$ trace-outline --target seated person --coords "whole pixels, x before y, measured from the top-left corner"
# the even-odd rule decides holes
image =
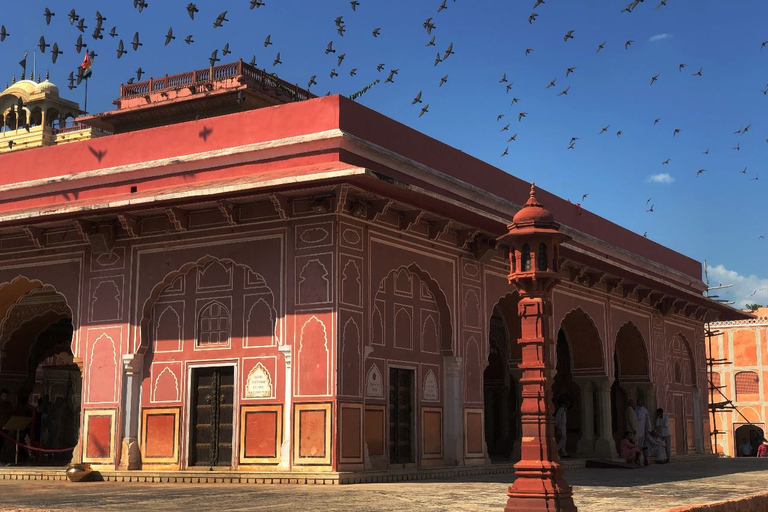
[[[621,458],[625,459],[627,463],[635,463],[642,466],[642,449],[634,443],[634,435],[632,431],[627,431],[624,436],[620,444],[619,450],[619,454]]]
[[[647,450],[647,456],[656,458],[656,463],[663,464],[669,462],[666,458],[666,448],[664,440],[654,431],[650,431],[645,440],[645,446]]]

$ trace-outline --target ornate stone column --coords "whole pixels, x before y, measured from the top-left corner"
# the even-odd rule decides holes
[[[445,356],[443,360],[444,373],[445,427],[445,462],[449,465],[463,465],[464,460],[463,455],[463,420],[462,365],[462,358],[454,356]]]
[[[517,434],[514,441],[512,459],[519,460],[521,456],[521,443],[522,437],[520,419],[520,412],[522,405],[522,386],[520,382],[522,375],[522,371],[518,368],[510,368],[510,378],[514,380],[515,384],[516,402],[517,411],[515,411],[516,423],[515,427]]]
[[[530,198],[508,226],[508,233],[499,240],[511,245],[509,282],[518,288],[521,298],[518,304],[518,313],[521,319],[521,336],[518,341],[522,349],[521,377],[522,395],[521,411],[522,425],[521,459],[514,465],[516,479],[508,489],[508,499],[505,512],[576,511],[572,496],[572,490],[563,477],[562,468],[558,462],[551,402],[552,384],[554,372],[554,342],[549,332],[552,311],[551,290],[559,282],[558,263],[559,244],[569,238],[559,232],[559,226],[551,214],[535,199],[535,187],[531,186]]]
[[[580,387],[581,393],[581,431],[582,435],[577,444],[577,454],[590,456],[594,455],[595,434],[594,423],[593,385],[590,378],[576,377],[574,379]]]
[[[121,454],[118,468],[122,470],[141,470],[141,456],[138,437],[140,408],[140,388],[143,365],[143,354],[129,354],[123,355],[124,383],[123,387],[124,393],[122,417],[123,421],[123,433]]]
[[[594,444],[594,452],[596,456],[607,458],[613,458],[617,453],[615,443],[613,436],[612,419],[611,413],[612,409],[611,398],[611,389],[613,382],[613,378],[603,377],[597,383],[599,402],[598,409],[600,418],[599,425],[599,431]]]
[[[292,355],[292,347],[286,344],[278,347],[278,351],[283,355],[285,362],[285,385],[283,423],[283,441],[281,446],[279,468],[283,470],[289,470],[291,466],[292,446],[291,432],[292,418],[292,369],[291,365]]]

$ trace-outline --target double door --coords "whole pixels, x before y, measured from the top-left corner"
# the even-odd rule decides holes
[[[390,464],[414,463],[413,445],[414,439],[414,388],[415,375],[413,370],[397,368],[390,368],[389,377],[389,440]]]
[[[232,466],[233,444],[234,377],[234,367],[218,367],[193,369],[193,386],[190,435],[190,449],[189,466],[228,467]]]

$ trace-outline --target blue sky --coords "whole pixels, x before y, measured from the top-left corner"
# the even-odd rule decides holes
[[[228,43],[233,53],[221,61],[256,58],[257,65],[303,87],[316,74],[314,92],[351,94],[378,79],[382,81],[358,99],[361,103],[577,203],[588,193],[581,206],[711,266],[710,284],[733,283],[735,288],[719,294],[742,305],[746,301],[768,304],[768,271],[765,266],[768,231],[763,210],[768,175],[768,94],[768,45],[761,50],[761,42],[768,40],[768,1],[672,0],[657,9],[660,0],[646,0],[629,13],[621,13],[624,0],[548,0],[533,10],[534,0],[447,0],[447,9],[437,12],[442,0],[362,0],[354,13],[348,0],[265,0],[264,6],[249,11],[249,1],[199,1],[195,21],[186,14],[187,1],[151,0],[141,14],[131,0],[101,1],[5,0],[0,20],[10,35],[0,45],[0,66],[7,82],[20,73],[19,59],[29,50],[29,71],[40,35],[66,52],[52,65],[49,48],[43,56],[37,49],[37,75],[48,71],[65,96],[83,103],[83,87],[68,92],[66,76],[83,60],[73,47],[80,32],[66,20],[71,7],[87,20],[83,41],[97,52],[89,88],[88,111],[110,110],[120,88],[141,67],[150,77],[207,67],[210,53]],[[97,9],[106,17],[104,40],[92,39]],[[443,54],[451,42],[455,53],[435,67],[435,54]],[[137,30],[144,45],[135,53],[128,45]],[[130,52],[118,60],[115,49],[121,38]],[[216,16],[226,9],[229,21],[213,29]],[[47,4],[56,14],[48,27],[42,12]],[[346,32],[340,37],[333,20],[342,15]],[[164,36],[171,26],[177,39],[164,47]],[[422,25],[429,16],[436,27],[429,36]],[[393,83],[383,83],[392,68],[398,70]],[[420,90],[423,104],[410,105]],[[337,53],[323,52],[331,40]],[[499,82],[505,72],[512,89]],[[278,51],[283,64],[271,65]],[[429,104],[429,111],[419,118],[422,105]],[[193,45],[183,43],[186,35],[193,35]],[[269,35],[273,44],[265,49],[263,41]],[[532,24],[527,21],[533,11],[539,16]],[[106,34],[116,25],[118,38]],[[339,66],[337,58],[343,52],[347,56]],[[578,137],[572,149],[567,149],[572,137]],[[733,133],[751,124],[745,134]],[[434,35],[436,46],[425,46]],[[572,29],[574,39],[562,39]],[[445,74],[449,81],[437,86]],[[328,76],[333,67],[340,75]]]

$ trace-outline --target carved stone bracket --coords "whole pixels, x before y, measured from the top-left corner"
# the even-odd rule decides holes
[[[402,231],[408,231],[418,224],[425,213],[424,210],[409,210],[407,211],[401,212],[399,219],[399,229]]]
[[[622,283],[621,286],[621,294],[624,299],[625,299],[637,288],[637,284],[631,283]]]
[[[97,254],[102,254],[111,252],[114,241],[114,226],[111,224],[104,224],[100,225],[95,223],[83,220],[77,220],[75,223],[75,228],[78,232],[85,242],[89,243],[93,252]]]
[[[189,216],[188,212],[177,207],[166,207],[166,213],[174,229],[178,232],[183,232],[188,230],[189,226]]]
[[[346,206],[349,192],[350,186],[346,184],[340,186],[337,193],[336,198],[335,213],[343,213]]]
[[[481,263],[488,263],[496,252],[496,241],[485,236],[481,236],[476,237],[476,238],[472,245],[475,258]]]
[[[644,301],[650,294],[652,290],[647,288],[637,287],[636,290],[638,303],[640,303]]]
[[[662,300],[665,296],[663,293],[659,292],[652,292],[649,296],[649,304],[653,307],[658,307]]]
[[[43,229],[38,227],[30,226],[24,226],[23,229],[25,233],[36,248],[41,249],[44,247],[45,240],[44,233]]]
[[[609,293],[609,294],[615,289],[622,283],[622,278],[609,277],[605,279],[606,289],[607,293]]]
[[[436,240],[443,236],[448,230],[451,224],[451,220],[447,219],[440,219],[440,220],[429,221],[429,229],[428,236],[430,240]]]
[[[457,230],[457,247],[460,249],[467,249],[480,233],[480,230],[469,229],[467,230]]]
[[[236,226],[239,222],[239,213],[235,206],[232,202],[228,201],[220,200],[217,204],[219,210],[222,214],[226,222],[231,226]]]
[[[122,214],[118,214],[118,219],[122,227],[128,234],[132,238],[138,238],[141,234],[141,220],[137,216],[130,214],[124,213]]]
[[[377,200],[373,200],[368,202],[366,217],[368,221],[374,222],[379,219],[380,216],[385,214],[388,210],[392,204],[392,199],[379,199]]]
[[[292,206],[288,197],[282,194],[270,194],[269,197],[274,207],[276,212],[281,220],[286,220],[292,216]]]

